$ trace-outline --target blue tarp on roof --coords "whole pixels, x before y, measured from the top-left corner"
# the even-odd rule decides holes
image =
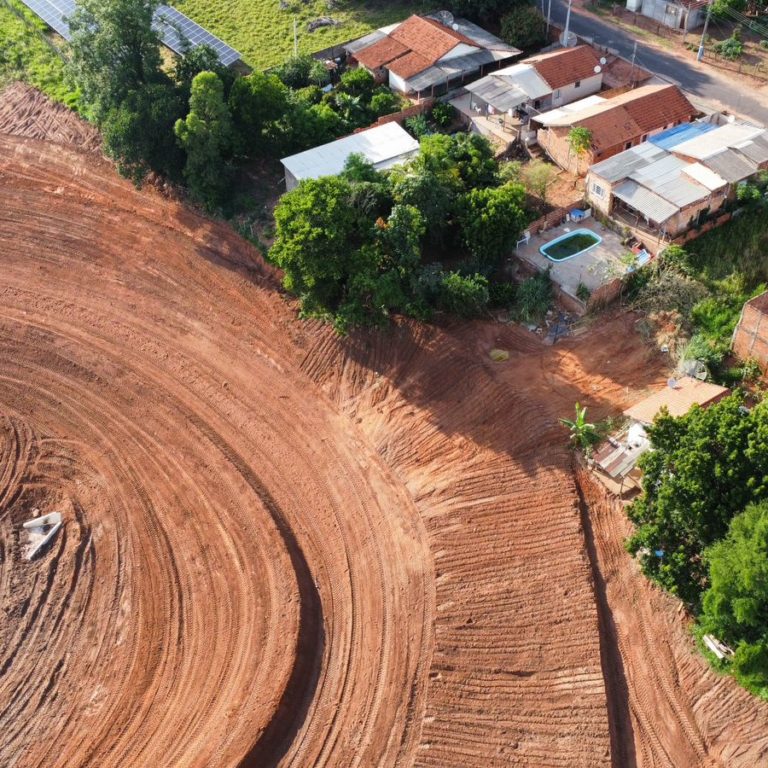
[[[709,123],[697,122],[678,125],[653,136],[651,136],[648,140],[655,145],[665,150],[670,151],[676,146],[684,142],[695,138],[717,128],[719,126]]]

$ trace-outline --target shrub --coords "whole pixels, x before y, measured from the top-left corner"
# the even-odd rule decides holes
[[[399,100],[397,96],[388,89],[382,88],[372,95],[370,102],[370,110],[376,118],[398,111],[399,105]]]
[[[493,281],[489,287],[489,306],[493,308],[498,308],[509,309],[514,305],[517,294],[517,287],[515,283],[509,282]]]
[[[282,82],[290,88],[297,90],[310,85],[310,72],[314,60],[308,55],[291,56],[285,63],[276,70],[276,74]]]
[[[576,296],[586,304],[591,296],[591,290],[583,282],[579,282],[576,292]]]
[[[429,128],[427,120],[423,113],[406,119],[405,126],[410,133],[417,139],[420,139],[429,133]]]
[[[487,308],[489,300],[489,290],[487,278],[478,274],[463,276],[457,272],[450,272],[442,276],[440,284],[437,302],[441,310],[467,318],[478,316]]]
[[[733,36],[714,45],[714,50],[725,59],[731,60],[735,60],[741,57],[743,53],[743,44],[740,39]]]
[[[514,311],[517,318],[524,322],[537,322],[543,319],[552,301],[552,285],[548,271],[539,273],[525,280],[518,288]]]
[[[456,113],[455,108],[450,104],[446,102],[439,102],[431,109],[431,118],[438,127],[443,128],[449,127],[454,121]]]
[[[349,69],[341,76],[338,90],[353,96],[359,96],[369,101],[375,88],[375,81],[373,76],[365,68],[360,67],[352,69]]]
[[[765,49],[763,50],[768,50],[768,39],[762,39],[764,40],[760,40],[759,44],[760,48]]]

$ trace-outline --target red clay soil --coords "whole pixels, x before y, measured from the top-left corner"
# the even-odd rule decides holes
[[[101,146],[101,138],[95,127],[78,118],[71,110],[60,104],[53,103],[41,92],[24,83],[17,82],[11,84],[0,93],[0,134],[6,133],[51,141],[77,147],[87,151],[97,152]]]
[[[755,765],[765,761],[766,710],[728,680],[715,678],[692,648],[674,608],[663,612],[621,548],[621,526],[609,526],[610,563],[597,534],[602,507],[587,516],[558,421],[580,399],[596,417],[617,410],[664,377],[663,360],[641,344],[631,315],[620,314],[582,336],[548,347],[522,329],[487,323],[431,327],[403,321],[387,332],[338,337],[320,324],[300,322],[258,254],[226,227],[207,221],[152,190],[136,191],[97,156],[39,137],[0,135],[0,603],[0,766],[135,766],[477,766]],[[21,523],[34,509],[63,511],[66,526],[48,551],[31,564],[24,561]],[[624,639],[607,620],[641,600],[644,644]],[[663,634],[675,651],[647,659],[649,641]],[[509,362],[491,363],[490,347],[510,350]],[[38,115],[33,124],[55,126],[55,121]]]

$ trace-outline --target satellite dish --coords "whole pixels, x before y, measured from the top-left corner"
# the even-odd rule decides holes
[[[677,380],[673,378],[669,378],[667,381],[667,386],[672,389],[676,389],[678,384]]]
[[[599,74],[602,70],[601,66],[597,65],[596,65],[593,70],[595,74]]]
[[[447,26],[451,26],[454,22],[454,16],[450,11],[446,10],[442,10],[436,14],[441,23]]]
[[[458,31],[459,29],[459,25],[455,23],[454,22],[451,26],[454,31]]]
[[[604,66],[607,62],[607,60],[604,56],[599,59],[600,65]]]

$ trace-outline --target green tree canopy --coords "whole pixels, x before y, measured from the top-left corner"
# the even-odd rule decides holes
[[[758,504],[753,504],[732,519],[726,536],[706,550],[704,558],[709,567],[709,588],[703,598],[700,622],[704,629],[729,642],[736,643],[743,641],[751,643],[762,642],[768,643],[768,502],[764,501]]]
[[[231,110],[237,153],[257,157],[261,157],[280,147],[284,141],[283,132],[275,129],[275,124],[285,116],[289,109],[289,90],[276,76],[256,71],[246,77],[239,78],[234,82],[229,97],[229,105]]]
[[[184,161],[184,156],[175,139],[174,124],[184,114],[185,104],[180,94],[172,84],[163,82],[147,85],[138,90],[129,92],[119,105],[109,110],[102,123],[105,152],[116,161],[119,172],[139,184],[149,170],[161,173],[173,179],[179,178]]]
[[[539,49],[547,43],[546,30],[546,20],[535,6],[524,4],[520,4],[504,15],[501,24],[501,36],[507,43],[524,51],[531,51]]]
[[[189,107],[190,111],[186,118],[176,121],[175,132],[181,145],[186,151],[187,157],[184,173],[191,193],[209,208],[214,208],[221,202],[225,190],[229,182],[228,163],[231,150],[232,132],[230,111],[224,98],[224,87],[219,77],[210,71],[197,74],[192,83]]]
[[[303,180],[297,187],[283,196],[275,210],[276,239],[269,253],[270,257],[284,272],[284,286],[300,298],[303,312],[308,315],[333,316],[344,299],[346,284],[355,273],[369,269],[368,258],[361,259],[358,253],[362,245],[359,213],[349,204],[353,189],[348,181],[340,177]]]
[[[636,527],[636,533],[627,544],[631,552],[643,550],[642,563],[644,573],[686,601],[696,605],[708,578],[702,556],[704,549],[724,536],[732,518],[750,503],[768,498],[768,403],[761,403],[748,412],[743,406],[742,396],[734,394],[705,409],[694,407],[687,415],[677,418],[661,413],[647,431],[654,449],[639,459],[643,473],[643,493],[629,508],[628,512]]]
[[[736,676],[745,686],[768,699],[768,503],[764,501],[750,506],[731,521],[726,537],[706,550],[704,559],[709,568],[709,588],[703,598],[703,609],[699,622],[704,631],[711,633],[735,647],[736,651],[733,661],[733,670]]]
[[[82,102],[88,115],[101,122],[112,109],[118,108],[131,92],[136,92],[147,84],[160,82],[164,77],[161,68],[160,39],[152,24],[153,15],[160,0],[80,0],[69,22],[72,35],[69,48],[71,55],[69,66],[70,76],[82,93]]]
[[[499,187],[472,189],[464,198],[460,216],[463,240],[467,248],[483,268],[494,267],[505,253],[511,250],[518,239],[527,221],[525,210],[525,190],[520,184],[509,183]]]

